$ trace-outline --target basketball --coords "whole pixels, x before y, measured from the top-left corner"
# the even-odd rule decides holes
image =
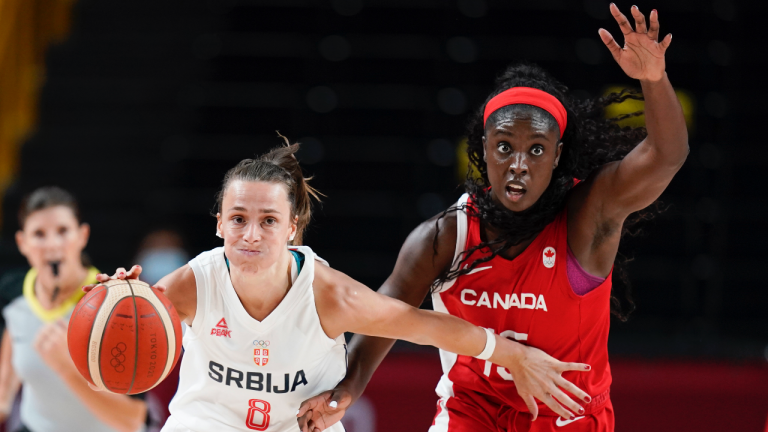
[[[75,307],[68,326],[68,346],[70,354],[80,374],[89,382],[100,389],[122,394],[137,394],[150,390],[165,379],[174,366],[179,357],[181,349],[181,325],[176,311],[171,303],[161,292],[138,280],[112,280],[96,286],[81,299]]]

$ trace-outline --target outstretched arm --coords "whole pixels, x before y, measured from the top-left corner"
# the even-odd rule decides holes
[[[316,298],[323,328],[329,336],[336,336],[347,330],[360,333],[353,338],[347,377],[336,388],[308,400],[301,405],[299,423],[302,431],[321,431],[341,419],[347,407],[360,396],[377,366],[386,354],[394,341],[361,334],[392,338],[399,338],[421,344],[427,344],[464,355],[475,356],[485,347],[485,332],[478,327],[450,315],[416,309],[411,306],[420,304],[436,276],[452,262],[456,238],[455,216],[442,219],[437,255],[433,251],[433,240],[435,232],[435,219],[426,221],[411,234],[402,248],[394,271],[378,294],[344,275],[322,266],[317,266],[316,285]],[[581,407],[560,391],[559,387],[588,402],[589,396],[562,378],[561,373],[566,370],[586,371],[586,365],[559,362],[542,351],[496,336],[498,350],[489,361],[507,367],[515,378],[517,389],[535,417],[538,411],[534,396],[567,419],[571,415],[568,409],[578,413]],[[382,292],[405,301],[409,304],[379,294]],[[557,400],[546,395],[555,392]]]
[[[645,100],[645,114],[647,137],[622,160],[604,165],[582,186],[574,190],[573,198],[569,203],[569,243],[580,263],[592,274],[607,275],[613,263],[623,222],[629,214],[647,207],[659,197],[686,160],[689,151],[687,130],[681,106],[665,71],[665,53],[672,40],[670,33],[659,42],[659,28],[658,11],[652,10],[647,24],[643,14],[634,5],[631,10],[635,23],[635,30],[615,5],[611,4],[610,9],[624,36],[624,47],[620,47],[610,33],[604,29],[599,29],[599,35],[621,68],[628,76],[639,80]]]
[[[605,192],[612,199],[604,201],[610,209],[625,215],[646,207],[658,198],[685,161],[689,151],[687,130],[682,109],[665,70],[665,53],[671,42],[672,35],[668,34],[658,43],[659,29],[658,12],[653,10],[650,15],[650,25],[647,30],[644,16],[635,6],[631,9],[636,25],[634,32],[626,17],[612,3],[611,12],[618,22],[625,39],[625,47],[621,49],[608,31],[600,29],[600,36],[617,62],[627,75],[640,81],[645,101],[645,115],[648,137],[642,142],[611,170],[604,173]]]

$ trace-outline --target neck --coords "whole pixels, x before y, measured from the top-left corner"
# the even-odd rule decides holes
[[[510,246],[507,250],[500,253],[499,256],[509,260],[513,259],[520,255],[533,241],[537,237],[534,234],[531,238],[527,239],[516,245]],[[485,222],[481,231],[481,240],[484,242],[490,242],[495,240],[501,236],[501,232],[497,230]],[[493,250],[497,250],[503,247],[503,243],[490,246]]]
[[[272,266],[265,268],[259,268],[254,271],[231,265],[230,276],[235,291],[247,312],[255,319],[261,321],[273,311],[280,303],[291,287],[290,261],[292,258],[290,253],[286,247],[281,252],[277,260]]]
[[[88,274],[88,267],[79,266],[69,271],[64,267],[58,277],[54,277],[49,271],[39,271],[35,281],[35,295],[43,308],[50,309],[57,307],[66,301],[76,290],[80,289]],[[58,288],[58,292],[55,299],[52,300],[55,289]]]

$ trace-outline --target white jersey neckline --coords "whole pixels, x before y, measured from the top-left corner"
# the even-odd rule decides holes
[[[240,322],[252,327],[256,331],[260,332],[267,331],[287,316],[288,312],[296,305],[299,298],[306,287],[312,290],[312,285],[314,265],[314,257],[308,247],[291,247],[305,256],[304,265],[294,280],[292,276],[292,285],[283,299],[263,320],[259,321],[252,317],[245,309],[233,286],[229,271],[217,274],[224,277],[223,283],[224,291],[223,296],[225,301]],[[215,258],[226,269],[226,258],[222,247],[222,252]],[[291,265],[295,266],[294,259],[291,253]]]

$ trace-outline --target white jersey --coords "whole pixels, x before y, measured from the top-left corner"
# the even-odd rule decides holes
[[[223,248],[217,248],[199,255],[189,262],[197,283],[197,310],[191,327],[187,329],[183,339],[184,353],[181,365],[179,389],[170,406],[171,415],[162,432],[259,431],[278,432],[298,430],[296,413],[303,400],[334,387],[346,374],[346,347],[344,335],[331,340],[320,325],[312,286],[316,256],[309,247],[298,246],[290,248],[304,256],[304,262],[300,272],[295,259],[291,259],[293,284],[282,302],[262,321],[257,321],[246,312],[232,285]],[[332,432],[344,432],[340,422],[326,430]]]

